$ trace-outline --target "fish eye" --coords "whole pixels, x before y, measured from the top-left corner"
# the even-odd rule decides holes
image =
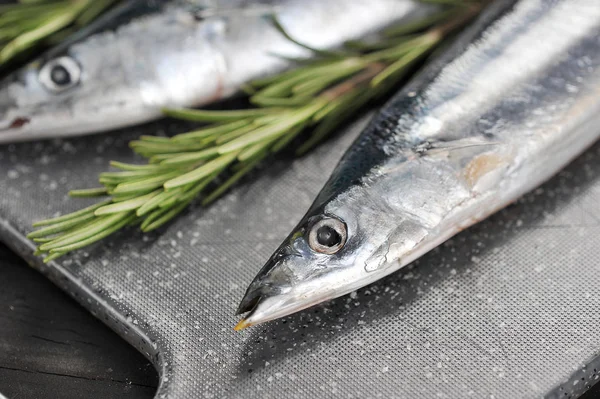
[[[311,249],[317,252],[327,254],[333,254],[339,251],[345,244],[347,237],[347,229],[345,223],[338,219],[330,217],[325,217],[314,224],[309,231],[308,242]]]
[[[48,90],[54,93],[60,93],[78,84],[81,74],[81,69],[76,61],[69,57],[64,56],[49,61],[42,67],[39,73],[38,78],[41,84]]]

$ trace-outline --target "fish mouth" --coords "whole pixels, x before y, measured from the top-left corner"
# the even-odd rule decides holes
[[[270,306],[265,302],[271,302],[273,297],[258,296],[246,302],[243,301],[237,314],[240,314],[248,312],[248,314],[242,318],[234,328],[237,331],[268,321],[294,313],[297,310],[291,310],[285,313],[282,313],[278,306]],[[247,307],[242,308],[243,303]]]
[[[241,314],[249,312],[246,317],[242,318],[234,328],[234,330],[239,331],[246,328],[256,324],[249,321],[249,320],[257,307],[262,297],[259,293],[258,295],[252,296],[245,295],[236,312],[236,315],[241,315]]]
[[[290,282],[288,276],[284,276],[279,273],[273,273],[281,264],[276,260],[278,256],[273,256],[265,265],[251,283],[240,303],[235,315],[248,314],[233,328],[237,331],[281,316],[273,316],[282,305],[274,298],[281,298],[285,292],[291,289]]]
[[[237,331],[251,326],[266,320],[264,316],[257,318],[256,315],[260,313],[269,313],[262,310],[264,306],[260,306],[261,310],[259,311],[258,312],[259,305],[269,298],[276,297],[280,292],[280,290],[275,289],[272,282],[269,277],[268,271],[270,271],[274,265],[272,262],[268,262],[260,273],[252,282],[248,288],[237,309],[236,314],[237,315],[248,313],[234,328]],[[266,274],[262,274],[265,268],[267,272]]]
[[[277,273],[259,276],[251,283],[238,308],[236,314],[239,315],[247,313],[234,328],[237,331],[262,323],[290,315],[320,303],[336,297],[336,291],[317,282],[291,280],[282,281],[281,270],[275,270]],[[284,276],[290,277],[284,265]]]
[[[16,84],[19,84],[17,75],[11,75],[0,83],[0,138],[4,138],[13,136],[17,137],[21,135],[22,131],[27,130],[32,122],[31,109],[24,109],[19,107],[16,98],[11,91],[11,87]]]
[[[275,252],[258,273],[249,286],[236,312],[236,316],[249,311],[256,307],[261,298],[277,295],[290,289],[295,278],[294,274],[285,263],[287,258],[300,256],[291,246],[287,238]]]
[[[15,117],[6,120],[0,120],[0,133],[19,129],[31,122],[31,118],[20,116]]]

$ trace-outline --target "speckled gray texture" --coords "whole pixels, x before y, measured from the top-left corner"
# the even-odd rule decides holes
[[[294,161],[279,160],[267,166],[209,209],[195,207],[158,233],[143,236],[132,229],[88,250],[46,266],[31,255],[32,245],[23,238],[32,221],[77,209],[89,201],[67,199],[67,188],[93,186],[92,176],[105,169],[108,159],[134,161],[125,143],[140,134],[177,129],[162,123],[122,132],[64,141],[49,141],[0,147],[0,238],[155,361],[163,379],[157,397],[180,398],[326,397],[353,398],[471,397],[502,398],[579,395],[598,378],[600,334],[600,144],[593,147],[549,183],[500,213],[461,234],[407,268],[353,294],[284,319],[236,333],[234,311],[250,280],[308,207],[342,153],[360,129],[364,121],[308,157]]]

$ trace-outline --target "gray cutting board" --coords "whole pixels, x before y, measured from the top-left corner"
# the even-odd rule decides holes
[[[47,266],[32,254],[32,244],[24,238],[32,221],[78,209],[89,201],[68,199],[67,189],[95,186],[94,177],[105,169],[109,159],[135,161],[125,143],[140,134],[182,130],[166,122],[115,133],[68,140],[27,143],[0,147],[0,238],[153,361],[161,374],[158,398],[279,398],[284,397],[395,398],[460,398],[469,397],[504,398],[579,395],[599,376],[600,327],[600,144],[593,147],[549,183],[497,215],[464,232],[414,264],[358,292],[281,320],[240,332],[233,332],[235,308],[255,273],[301,217],[345,149],[364,124],[364,120],[306,158],[272,162],[207,210],[196,206],[158,233],[144,235],[132,229]]]

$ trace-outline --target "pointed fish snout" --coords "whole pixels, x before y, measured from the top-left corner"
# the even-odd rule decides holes
[[[245,294],[236,311],[236,315],[238,315],[251,311],[257,304],[260,300],[263,295],[261,287],[257,286],[254,281],[253,282],[248,289]]]
[[[260,303],[267,302],[271,302],[273,299],[290,290],[295,280],[295,275],[288,265],[286,261],[289,257],[296,256],[291,249],[287,239],[266,263],[250,284],[236,311],[237,315],[249,312],[246,318],[241,320],[239,324],[235,327],[237,331],[253,324],[249,320],[256,316],[256,310]]]
[[[292,282],[292,276],[287,266],[281,264],[276,257],[272,257],[265,265],[254,279],[248,288],[237,310],[238,315],[243,313],[252,311],[261,299],[278,294],[290,287]]]

